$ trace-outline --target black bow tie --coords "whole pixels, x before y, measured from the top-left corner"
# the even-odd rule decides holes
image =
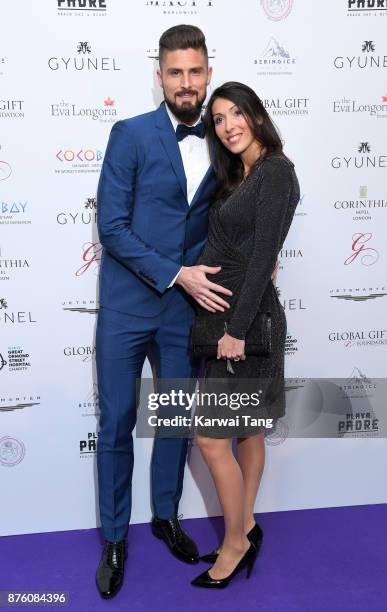
[[[176,129],[176,136],[178,142],[182,140],[187,136],[193,135],[203,139],[205,135],[204,122],[202,121],[194,126],[188,126],[184,124],[179,124]]]

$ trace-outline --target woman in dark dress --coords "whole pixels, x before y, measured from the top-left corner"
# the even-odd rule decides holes
[[[218,358],[205,358],[203,391],[210,388],[210,383],[216,379],[257,379],[263,390],[260,416],[276,419],[284,415],[285,405],[284,382],[284,352],[286,333],[286,318],[271,277],[280,251],[289,229],[300,195],[293,163],[283,153],[281,140],[261,101],[252,89],[240,83],[228,82],[214,91],[208,103],[205,120],[212,163],[218,180],[218,193],[210,211],[208,241],[198,263],[210,266],[222,266],[214,281],[231,290],[230,309],[220,312],[212,308],[211,299],[204,296],[198,317],[207,317],[209,325],[218,317],[227,322],[227,332],[218,340]],[[264,466],[264,432],[256,426],[237,432],[237,460],[233,452],[231,434],[223,429],[198,426],[196,431],[198,444],[213,477],[223,511],[225,524],[225,537],[220,549],[201,558],[215,565],[191,582],[196,586],[219,588],[226,586],[234,575],[246,566],[249,576],[262,542],[262,532],[254,517],[254,505]],[[271,312],[271,350],[268,356],[245,355],[245,338],[258,312]],[[217,416],[219,408],[199,407],[199,414]]]

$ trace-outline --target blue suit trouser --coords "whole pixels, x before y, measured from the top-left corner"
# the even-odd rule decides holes
[[[158,379],[195,378],[197,374],[197,367],[190,353],[190,333],[194,315],[194,308],[176,288],[173,296],[164,310],[158,316],[146,317],[121,313],[104,307],[100,308],[97,325],[96,350],[100,413],[100,424],[97,451],[100,519],[104,538],[109,541],[117,541],[126,538],[131,513],[132,497],[132,477],[134,460],[132,432],[135,426],[137,413],[136,382],[141,376],[144,360],[148,357]],[[151,496],[154,516],[164,519],[176,518],[182,489],[187,450],[187,439],[155,437],[151,462]]]

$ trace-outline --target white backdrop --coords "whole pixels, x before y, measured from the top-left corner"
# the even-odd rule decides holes
[[[114,121],[154,109],[162,99],[154,76],[159,35],[174,23],[195,23],[205,32],[214,73],[212,88],[226,80],[239,80],[253,87],[266,104],[281,131],[287,153],[295,163],[303,194],[282,254],[278,282],[288,321],[286,376],[360,378],[386,375],[386,185],[387,151],[385,127],[387,121],[386,56],[386,9],[358,10],[378,2],[287,0],[203,0],[174,2],[60,0],[20,1],[2,7],[0,26],[0,480],[2,496],[0,534],[10,534],[95,527],[98,523],[95,455],[98,405],[94,366],[94,338],[97,304],[97,280],[100,251],[95,222],[97,180],[110,130]],[[256,509],[264,511],[387,502],[385,483],[387,443],[382,436],[341,439],[287,439],[285,435],[267,439],[267,465]],[[196,447],[190,452],[181,511],[188,518],[220,513],[215,493]],[[149,483],[150,440],[136,439],[132,522],[144,522],[150,518]],[[143,375],[151,375],[147,363]]]

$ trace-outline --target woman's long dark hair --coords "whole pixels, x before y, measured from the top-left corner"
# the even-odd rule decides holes
[[[257,140],[265,148],[265,156],[277,153],[282,153],[282,142],[276,128],[268,114],[263,104],[253,89],[239,82],[227,82],[214,90],[207,105],[204,119],[211,161],[217,178],[218,184],[216,196],[221,197],[228,195],[243,181],[243,164],[240,156],[232,153],[224,146],[216,134],[214,122],[212,115],[212,108],[214,101],[218,98],[224,98],[234,103],[243,114]]]

